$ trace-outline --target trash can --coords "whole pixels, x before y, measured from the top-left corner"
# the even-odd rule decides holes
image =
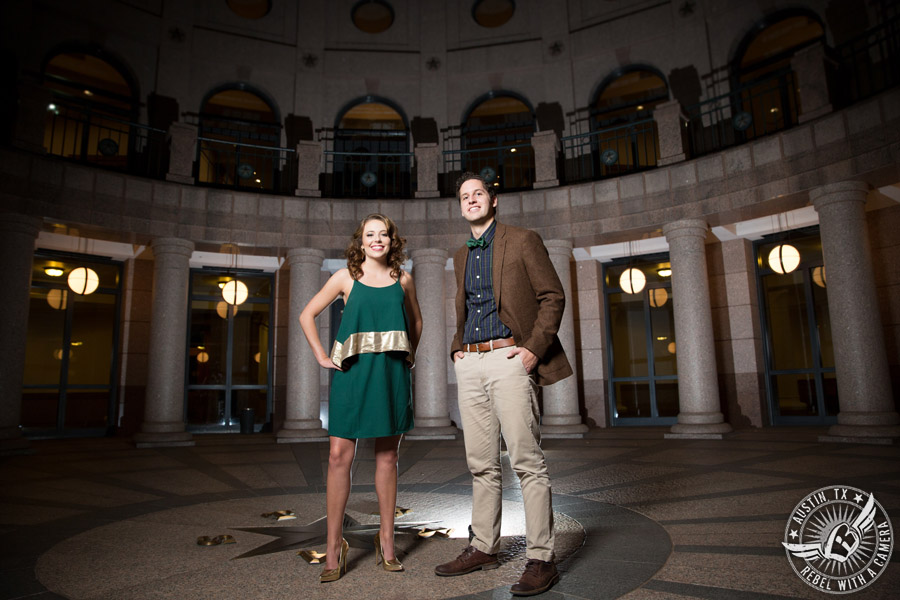
[[[246,408],[241,411],[240,422],[240,434],[251,434],[254,432],[255,414],[255,410],[252,408]]]

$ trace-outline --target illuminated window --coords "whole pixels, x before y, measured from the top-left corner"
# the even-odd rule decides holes
[[[241,84],[220,89],[210,94],[203,104],[199,117],[199,157],[198,182],[206,184],[237,188],[252,188],[260,190],[276,191],[280,189],[280,172],[285,160],[280,149],[281,131],[278,116],[272,104],[259,93]]]
[[[499,191],[531,188],[534,180],[534,155],[531,142],[536,126],[533,109],[523,99],[510,93],[492,92],[480,99],[469,112],[461,130],[461,169],[481,174],[489,184],[494,185]]]
[[[338,117],[332,142],[332,149],[327,156],[330,172],[331,194],[338,197],[367,198],[388,197],[408,197],[411,193],[410,171],[412,158],[407,120],[398,107],[386,99],[369,96],[350,103]]]

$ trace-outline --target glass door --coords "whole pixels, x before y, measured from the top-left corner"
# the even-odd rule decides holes
[[[667,256],[630,259],[626,262],[616,262],[604,268],[604,286],[609,349],[608,356],[609,389],[608,394],[613,425],[667,425],[676,423],[679,409],[673,305],[670,281],[671,267]]]
[[[115,381],[119,327],[121,264],[93,257],[39,252],[35,255],[32,272],[21,419],[22,426],[29,437],[95,436],[112,434],[116,428]]]
[[[192,271],[187,360],[186,423],[189,431],[243,431],[249,426],[256,432],[269,423],[272,410],[271,373],[272,337],[271,333],[272,275],[264,274],[205,269]]]
[[[793,232],[767,238],[756,244],[758,283],[766,362],[766,385],[773,424],[788,425],[822,425],[835,423],[838,410],[838,398],[831,330],[826,290],[827,280],[819,235],[816,230],[812,235],[808,232]]]

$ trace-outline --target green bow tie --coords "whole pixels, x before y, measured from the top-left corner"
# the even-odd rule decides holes
[[[483,236],[478,238],[469,238],[466,243],[467,247],[471,249],[475,247],[482,247],[482,248],[486,246],[486,241]]]

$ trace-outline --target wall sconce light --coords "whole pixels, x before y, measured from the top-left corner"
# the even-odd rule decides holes
[[[244,283],[237,280],[231,280],[226,283],[222,289],[222,294],[226,303],[233,305],[239,305],[246,301],[249,295],[247,286]]]
[[[628,268],[620,275],[619,282],[621,287],[627,294],[635,294],[639,293],[644,289],[646,282],[646,277],[640,269],[632,268]]]
[[[71,290],[80,295],[88,295],[96,291],[99,285],[99,276],[94,270],[84,267],[79,267],[70,272],[68,279],[68,285]]]
[[[800,254],[796,248],[788,244],[780,244],[771,250],[767,260],[770,267],[776,272],[780,274],[786,274],[792,272],[799,266],[800,260]]]
[[[672,272],[671,268],[661,268],[657,270],[657,274],[661,277],[665,278],[670,277]]]
[[[51,277],[58,277],[64,275],[64,269],[57,267],[46,267],[44,270],[45,274]]]

